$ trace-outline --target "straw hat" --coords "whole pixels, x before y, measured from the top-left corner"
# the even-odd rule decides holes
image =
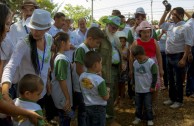
[[[34,6],[36,9],[39,8],[39,7],[36,2],[35,0],[24,0],[22,5],[21,6],[22,9],[24,6]]]

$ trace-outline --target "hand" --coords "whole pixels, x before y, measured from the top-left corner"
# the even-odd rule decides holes
[[[9,103],[13,105],[14,105],[14,103],[12,99],[10,97],[8,93],[4,93],[6,94],[2,94],[4,100]]]
[[[37,112],[32,111],[28,111],[28,115],[27,116],[29,119],[31,123],[32,123],[36,126],[38,126],[38,121],[39,119],[43,119],[44,118],[36,113]]]
[[[188,61],[190,64],[193,60],[193,57],[191,52],[188,56]]]
[[[71,106],[69,98],[68,100],[67,98],[63,109],[65,111],[70,111],[71,110]]]
[[[155,90],[155,88],[150,88],[150,92],[154,92]]]
[[[178,63],[179,68],[180,67],[184,67],[186,65],[186,61],[182,58]]]

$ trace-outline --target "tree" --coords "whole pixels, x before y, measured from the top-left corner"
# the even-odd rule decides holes
[[[64,12],[66,16],[67,16],[73,19],[74,21],[74,26],[77,27],[78,27],[78,19],[81,18],[85,17],[87,22],[87,26],[90,26],[90,20],[91,20],[90,16],[91,10],[89,8],[85,8],[82,6],[76,5],[78,6],[73,6],[70,4],[66,4],[66,6],[64,6],[64,10],[61,11]]]

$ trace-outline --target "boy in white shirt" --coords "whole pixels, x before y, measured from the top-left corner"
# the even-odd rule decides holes
[[[102,59],[100,55],[96,52],[94,51],[90,51],[85,55],[84,60],[84,64],[87,69],[87,72],[84,72],[81,74],[79,79],[80,85],[84,99],[86,114],[86,126],[105,126],[106,122],[106,109],[107,101],[109,98],[109,96],[110,88],[107,89],[105,81],[102,77],[97,74],[98,73],[100,73],[102,68]]]

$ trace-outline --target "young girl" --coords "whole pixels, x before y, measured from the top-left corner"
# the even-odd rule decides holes
[[[69,60],[67,56],[64,55],[64,51],[68,51],[70,48],[70,43],[68,34],[63,32],[60,32],[56,34],[54,38],[54,43],[56,47],[57,53],[57,54],[54,61],[54,70],[52,74],[52,82],[51,95],[53,99],[55,105],[58,110],[58,112],[60,120],[60,126],[70,126],[70,119],[69,115],[68,115],[71,110],[72,104],[72,89],[71,70],[71,65]]]

